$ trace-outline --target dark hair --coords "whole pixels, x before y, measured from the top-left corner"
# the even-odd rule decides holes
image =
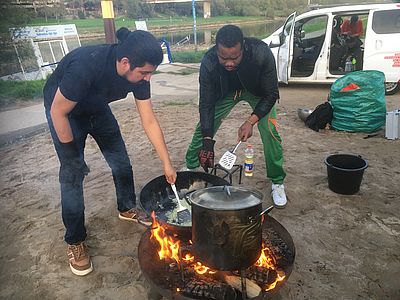
[[[350,23],[353,24],[354,24],[358,21],[359,17],[357,15],[353,15],[352,17],[351,15]]]
[[[163,54],[162,50],[161,45],[152,34],[146,31],[138,30],[131,32],[128,28],[122,27],[116,32],[116,36],[118,40],[117,53],[117,60],[120,61],[123,57],[127,57],[131,65],[131,71],[136,67],[141,67],[148,63],[152,65],[157,66],[162,63],[163,58]]]
[[[226,25],[224,26],[218,30],[216,37],[216,42],[217,46],[220,45],[225,46],[223,47],[230,48],[235,47],[239,42],[242,48],[243,44],[243,34],[241,30],[238,26],[232,25]]]

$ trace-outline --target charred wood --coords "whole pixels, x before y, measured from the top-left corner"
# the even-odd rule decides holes
[[[270,249],[277,261],[284,259],[285,261],[294,256],[294,254],[286,243],[285,243],[277,232],[271,228],[263,228],[263,241],[264,245]]]
[[[246,278],[246,288],[247,296],[248,298],[252,298],[258,296],[262,291],[261,287],[256,283],[250,279]],[[234,288],[240,291],[241,291],[241,279],[239,276],[231,275],[224,275],[223,278],[225,282]]]
[[[230,285],[223,283],[219,281],[208,278],[201,279],[197,278],[193,278],[185,281],[184,285],[181,290],[183,295],[195,299],[200,299],[223,300],[236,300],[236,293],[234,289]]]

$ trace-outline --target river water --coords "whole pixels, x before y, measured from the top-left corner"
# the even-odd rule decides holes
[[[265,38],[281,26],[282,26],[285,20],[281,20],[262,24],[240,25],[241,28],[245,36],[252,37],[256,37],[261,39]],[[166,39],[171,45],[175,45],[181,42],[181,44],[194,44],[194,33],[193,28],[192,30],[175,32],[161,33],[154,34],[157,39]],[[214,29],[197,30],[196,34],[197,40],[197,44],[200,45],[204,44],[207,45],[211,45],[215,40],[215,35],[218,29],[219,28],[212,28]],[[89,39],[81,40],[81,45],[98,44],[105,43],[104,37],[99,39]]]

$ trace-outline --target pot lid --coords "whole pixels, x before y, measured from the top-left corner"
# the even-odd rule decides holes
[[[201,189],[194,192],[190,195],[190,201],[195,204],[205,208],[219,210],[232,210],[249,208],[261,204],[263,196],[260,192],[253,190],[239,187],[227,186],[215,186],[212,187]]]

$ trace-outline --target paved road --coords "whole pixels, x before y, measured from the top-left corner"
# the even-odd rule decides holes
[[[17,109],[0,112],[0,136],[17,130],[35,126],[46,122],[44,111],[44,107],[42,103],[35,105]]]

